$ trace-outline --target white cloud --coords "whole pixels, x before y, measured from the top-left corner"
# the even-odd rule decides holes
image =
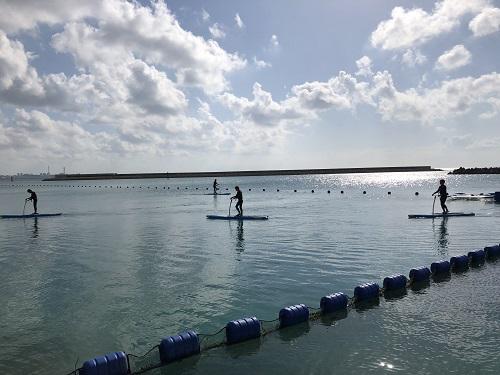
[[[367,56],[364,56],[355,62],[358,69],[358,70],[355,75],[362,76],[369,76],[373,75],[372,68],[372,63],[371,59]]]
[[[468,150],[474,150],[495,149],[500,149],[500,137],[492,137],[488,138],[485,138],[476,140],[472,142],[465,147]]]
[[[31,30],[36,28],[40,24],[54,25],[69,21],[73,21],[100,14],[107,8],[109,3],[119,3],[115,0],[105,2],[98,0],[79,1],[77,0],[54,0],[46,2],[41,6],[39,0],[24,0],[20,1],[0,0],[0,28],[9,33],[15,33],[24,30]]]
[[[414,49],[409,49],[405,51],[405,52],[402,56],[401,60],[406,66],[411,67],[415,67],[415,66],[424,64],[427,60],[426,56],[421,53],[418,49],[412,50]]]
[[[318,118],[319,113],[329,110],[355,110],[357,106],[364,103],[373,105],[368,82],[358,82],[356,78],[346,72],[341,72],[326,82],[307,82],[303,84],[293,86],[288,97],[280,102],[274,101],[270,93],[264,90],[260,84],[255,83],[253,89],[253,99],[248,99],[244,97],[238,97],[230,93],[225,93],[219,96],[219,102],[230,110],[240,123],[246,123],[263,127],[279,127],[284,129],[299,124],[305,125],[308,121]]]
[[[52,119],[43,112],[37,111],[17,110],[9,122],[5,123],[0,122],[0,136],[2,148],[2,153],[21,150],[22,157],[26,158],[30,158],[34,157],[38,160],[46,157],[55,158],[75,158],[88,156],[99,157],[102,151],[109,149],[111,138],[103,133],[92,134],[85,130],[80,126],[74,123],[63,121],[56,121]]]
[[[262,60],[258,60],[255,55],[253,58],[254,65],[259,69],[263,69],[272,67],[272,64]]]
[[[493,118],[499,114],[500,114],[500,97],[492,97],[486,100],[486,102],[491,106],[491,110],[483,113],[480,116],[480,118],[485,119],[489,119]]]
[[[450,146],[459,148],[467,150],[471,150],[475,151],[489,149],[496,149],[500,148],[500,137],[477,138],[471,134],[464,134],[462,135],[449,135],[445,137],[443,141]]]
[[[173,115],[181,113],[187,108],[187,101],[184,95],[180,90],[176,89],[173,83],[169,80],[164,72],[161,72],[141,61],[135,60],[129,66],[130,75],[126,81],[129,95],[127,101],[143,109],[145,113],[151,114],[168,115]]]
[[[0,29],[0,89],[5,90],[13,86],[16,81],[24,81],[29,85],[36,81],[37,75],[33,68],[30,68],[29,63],[29,57],[21,43],[17,41],[11,41],[4,32]],[[41,87],[37,89],[40,91]]]
[[[265,127],[256,125],[242,117],[235,120],[222,122],[217,119],[211,112],[209,105],[202,101],[198,110],[198,116],[201,128],[205,129],[209,129],[213,136],[209,141],[211,147],[219,151],[228,151],[234,153],[264,152],[269,153],[269,150],[282,142],[288,132],[282,127]]]
[[[280,44],[278,38],[275,34],[273,34],[270,39],[269,44],[271,48],[278,48]]]
[[[477,78],[465,77],[442,82],[440,86],[430,89],[411,89],[401,92],[396,89],[389,74],[385,72],[376,74],[374,81],[376,86],[384,87],[383,92],[376,93],[377,109],[383,119],[389,121],[411,121],[429,124],[447,120],[461,116],[476,108],[480,109],[479,105],[490,104],[491,99],[500,98],[500,74],[494,73],[483,75]]]
[[[239,122],[246,123],[253,125],[269,127],[275,127],[292,123],[296,120],[302,119],[308,115],[300,112],[300,108],[294,107],[290,101],[286,100],[282,102],[277,102],[272,99],[272,95],[264,90],[259,83],[255,83],[253,87],[253,100],[242,97],[238,97],[230,93],[221,94],[218,98],[219,102],[232,111],[235,116],[237,116]]]
[[[9,40],[5,34],[0,31],[0,99],[4,102],[23,106],[46,107],[54,110],[71,111],[83,114],[88,107],[97,116],[104,116],[111,108],[118,113],[125,111],[125,105],[133,106],[133,110],[145,114],[177,115],[183,112],[187,106],[187,101],[184,95],[164,73],[140,60],[136,59],[130,54],[116,55],[112,52],[106,51],[99,55],[100,45],[89,42],[89,48],[80,50],[86,73],[68,77],[63,73],[40,76],[30,64],[29,57],[21,43]],[[104,60],[93,59],[93,56],[98,56]]]
[[[224,31],[223,32],[223,27],[219,24],[218,23],[214,23],[213,25],[209,27],[209,30],[212,36],[213,37],[217,39],[221,39],[225,38],[226,35]]]
[[[218,91],[226,87],[225,74],[244,66],[245,62],[236,55],[228,54],[216,42],[207,41],[183,30],[162,2],[155,3],[152,9],[133,3],[112,0],[106,2],[102,14],[88,24],[78,21],[66,23],[61,31],[52,37],[52,46],[57,52],[71,54],[80,73],[69,77],[62,73],[58,74],[40,75],[30,64],[30,55],[21,43],[11,39],[0,30],[0,102],[24,106],[44,107],[57,116],[65,116],[62,111],[73,111],[71,122],[54,120],[41,111],[19,110],[15,116],[1,121],[0,138],[2,159],[8,159],[21,141],[26,138],[26,127],[31,126],[30,132],[37,131],[35,142],[24,142],[25,155],[36,155],[38,159],[45,157],[54,157],[58,154],[72,158],[77,157],[80,147],[93,157],[97,149],[104,157],[124,153],[137,153],[163,155],[167,153],[218,149],[240,135],[229,130],[235,127],[245,128],[239,122],[218,122],[213,115],[210,122],[185,115],[188,101],[178,84],[191,84],[202,86],[207,92]],[[241,151],[263,137],[268,140],[262,144],[268,144],[281,130],[260,130],[254,126],[249,139],[238,144]],[[168,78],[166,71],[173,71],[177,77],[178,85]],[[86,128],[103,130],[93,135]],[[43,144],[52,144],[43,152]],[[37,23],[30,17],[32,27]]]
[[[175,121],[167,122],[160,117],[136,118],[131,119],[121,118],[117,119],[124,122],[98,132],[91,133],[78,123],[51,119],[46,113],[36,111],[16,110],[11,118],[0,118],[0,158],[13,162],[24,159],[49,160],[82,161],[97,160],[106,161],[126,156],[140,155],[148,157],[164,156],[169,154],[202,153],[209,151],[223,151],[237,153],[264,151],[283,140],[286,132],[283,128],[263,127],[237,120],[221,122],[211,112],[207,103],[201,102],[196,117],[178,116]]]
[[[240,123],[246,123],[259,126],[288,128],[290,125],[303,124],[311,120],[317,119],[322,112],[332,110],[345,110],[356,111],[360,105],[372,106],[381,116],[383,121],[414,122],[427,125],[436,124],[461,116],[475,109],[483,112],[482,117],[490,117],[498,115],[500,108],[500,74],[494,73],[484,75],[477,78],[467,77],[445,81],[435,88],[413,88],[403,91],[397,89],[389,72],[375,72],[364,81],[360,81],[350,74],[343,72],[325,82],[309,82],[299,85],[293,86],[287,98],[281,101],[274,101],[270,93],[264,91],[258,83],[254,85],[253,98],[249,99],[228,93],[219,96],[219,101],[231,111]],[[488,112],[484,112],[484,105],[489,105],[492,109]]]
[[[147,63],[163,66],[174,70],[179,83],[199,87],[208,92],[217,92],[229,87],[225,75],[245,66],[246,61],[235,54],[228,53],[213,40],[206,40],[183,29],[163,1],[153,2],[149,8],[138,3],[121,0],[105,0],[96,4],[89,2],[82,5],[75,1],[55,1],[45,8],[32,1],[9,2],[8,6],[4,4],[3,9],[8,9],[7,13],[1,12],[0,22],[16,30],[34,28],[40,23],[54,24],[59,23],[64,24],[64,30],[53,37],[53,46],[59,52],[72,54],[80,69],[85,70],[89,65],[101,63],[112,65],[123,57],[131,54]],[[9,20],[8,14],[19,21],[17,29]],[[54,10],[53,14],[46,10]],[[89,23],[83,22],[89,19]]]
[[[288,100],[295,106],[303,111],[310,111],[315,114],[320,111],[335,109],[342,109],[355,110],[357,105],[363,103],[371,103],[370,95],[368,90],[369,86],[367,82],[361,82],[351,75],[342,71],[337,76],[332,78],[325,82],[309,82],[299,85],[293,86],[291,90],[292,95]]]
[[[245,25],[240,16],[237,12],[234,18],[235,22],[237,26],[237,27],[241,29],[245,27]]]
[[[491,34],[496,32],[500,30],[500,8],[486,8],[479,14],[469,23],[469,27],[475,36],[483,36]]]
[[[202,9],[202,19],[204,22],[208,22],[210,19],[210,14],[204,9]]]
[[[468,134],[454,135],[447,134],[443,140],[446,144],[453,147],[457,147],[464,148],[471,143],[472,138],[473,138],[472,134]]]
[[[68,53],[74,60],[78,73],[71,76],[63,74],[42,74],[33,67],[29,51],[11,34],[0,31],[0,103],[5,107],[9,106],[9,117],[0,121],[0,158],[7,161],[6,153],[25,146],[23,155],[65,157],[96,155],[105,158],[113,154],[132,154],[137,153],[161,155],[176,152],[202,152],[206,150],[232,150],[236,152],[263,150],[283,140],[290,131],[317,119],[325,111],[356,111],[359,106],[373,107],[385,121],[412,122],[437,125],[477,109],[483,119],[500,115],[500,77],[495,73],[434,83],[432,88],[426,88],[427,83],[424,79],[417,88],[398,91],[389,72],[374,72],[371,59],[365,55],[356,62],[357,72],[353,74],[342,72],[324,81],[306,82],[293,86],[284,99],[278,100],[258,83],[254,84],[252,96],[247,99],[226,91],[229,87],[227,75],[245,66],[246,61],[236,54],[228,53],[214,40],[206,40],[183,29],[163,2],[155,2],[148,8],[137,2],[107,0],[100,3],[99,14],[76,2],[54,2],[62,7],[50,13],[38,9],[14,15],[17,25],[7,19],[4,13],[0,14],[0,24],[7,25],[12,32],[36,28],[40,24],[60,24],[51,44],[57,53]],[[227,109],[231,120],[221,121],[213,114],[208,103],[201,100],[194,118],[188,111],[193,109],[184,85],[194,85],[212,95]],[[468,12],[474,14],[470,5],[481,3],[474,0],[466,4],[439,3],[428,17],[445,14],[444,23],[458,19]],[[414,46],[396,54],[407,64],[421,64],[426,59]],[[466,53],[450,50],[440,64],[448,68],[462,66]],[[27,10],[26,3],[34,7],[35,1],[9,3],[9,10]],[[435,35],[423,33],[417,24],[415,45]],[[266,68],[272,65],[253,56],[252,62],[258,68]],[[279,49],[278,36],[273,35],[268,44]],[[28,134],[34,134],[38,136],[24,142]],[[68,15],[71,5],[75,7],[75,13]],[[23,110],[12,109],[18,105],[28,108]],[[98,133],[88,129],[101,129]]]
[[[4,34],[0,33],[0,70],[3,74],[0,89],[0,100],[6,103],[28,106],[46,107],[52,111],[73,111],[74,121],[70,123],[51,120],[47,115],[39,111],[17,111],[16,117],[11,120],[9,126],[2,126],[1,139],[6,150],[15,148],[29,124],[34,132],[38,128],[47,130],[36,135],[37,142],[24,143],[35,155],[53,157],[56,152],[66,155],[82,141],[82,148],[86,147],[92,153],[97,146],[104,153],[138,152],[149,153],[171,152],[186,146],[186,140],[199,126],[196,119],[190,119],[184,115],[187,105],[187,100],[183,94],[164,73],[142,61],[126,55],[122,56],[122,60],[112,60],[114,64],[108,64],[98,60],[87,66],[88,74],[76,75],[68,78],[63,74],[39,76],[35,69],[29,65],[28,57],[21,43],[9,40]],[[108,125],[105,132],[101,132],[98,137],[83,129],[92,124]],[[52,143],[45,153],[40,150],[42,142]],[[68,133],[79,137],[80,141],[70,141]],[[192,135],[192,142],[196,142],[198,136]],[[60,138],[54,134],[60,132]]]
[[[40,77],[35,69],[30,64],[30,55],[25,50],[23,45],[18,41],[10,40],[0,29],[0,100],[4,102],[19,105],[46,107],[50,106],[56,109],[78,111],[91,98],[96,96],[91,77],[85,75],[68,78],[62,73]]]
[[[462,45],[456,45],[451,49],[442,54],[437,60],[436,65],[436,69],[448,71],[456,69],[464,66],[470,63],[471,59],[471,55],[469,51]]]
[[[465,1],[451,0],[443,0],[435,4],[433,11],[429,13],[420,8],[415,8],[407,10],[401,7],[396,7],[392,10],[390,19],[381,22],[371,36],[371,42],[373,46],[387,50],[412,48],[425,43],[434,38],[445,33],[449,32],[460,24],[462,17],[468,14],[477,14],[490,5],[488,0],[469,0]]]

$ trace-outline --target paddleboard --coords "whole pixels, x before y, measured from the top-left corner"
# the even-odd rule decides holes
[[[229,193],[206,193],[203,195],[213,195],[211,196],[218,195],[229,195],[232,193],[227,192]]]
[[[0,218],[6,219],[11,218],[33,218],[44,217],[59,216],[63,214],[61,213],[49,213],[45,214],[36,214],[16,215],[0,215]]]
[[[494,193],[482,194],[473,194],[457,193],[452,195],[448,198],[451,200],[483,200],[494,199]]]
[[[207,215],[207,219],[216,220],[268,220],[268,216],[250,216],[246,215],[240,216],[229,216],[211,215]]]
[[[409,214],[408,217],[409,219],[420,218],[429,218],[450,217],[458,217],[475,216],[475,213],[452,212],[451,212],[450,212],[446,214],[442,213],[430,214]]]

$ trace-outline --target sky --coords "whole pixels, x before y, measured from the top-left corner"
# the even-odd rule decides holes
[[[500,72],[500,0],[445,0],[439,1],[375,0],[233,0],[191,1],[59,0],[0,0],[0,174],[46,172],[49,165],[52,173],[95,173],[112,172],[121,173],[428,165],[436,167],[500,166]]]

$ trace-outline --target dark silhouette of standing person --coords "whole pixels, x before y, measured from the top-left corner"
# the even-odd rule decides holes
[[[238,185],[235,188],[236,192],[235,196],[231,197],[231,200],[236,199],[237,199],[236,208],[238,212],[238,215],[236,216],[242,216],[243,212],[242,206],[243,204],[243,198],[242,193]]]
[[[214,179],[213,186],[214,195],[215,194],[217,194],[217,192],[219,184],[217,183],[217,179]]]
[[[34,214],[37,214],[37,196],[35,192],[30,189],[27,189],[27,192],[30,193],[30,197],[26,198],[26,201],[32,201],[34,209]]]
[[[436,191],[432,194],[433,196],[438,193],[439,193],[440,199],[441,208],[442,208],[444,214],[448,213],[449,212],[447,207],[445,203],[448,196],[444,178],[440,180],[440,185]]]

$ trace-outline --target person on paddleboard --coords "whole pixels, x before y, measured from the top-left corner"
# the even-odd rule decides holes
[[[30,189],[27,189],[27,192],[30,193],[30,197],[29,197],[24,200],[28,201],[32,201],[34,209],[34,214],[37,214],[37,196],[35,192]]]
[[[214,178],[213,187],[214,194],[217,194],[218,187],[219,185],[216,178],[215,180]]]
[[[444,178],[440,180],[440,185],[438,188],[432,195],[433,196],[439,192],[441,207],[443,211],[443,214],[447,214],[449,212],[447,207],[445,203],[448,196]]]
[[[236,199],[237,201],[236,206],[235,206],[238,212],[238,215],[236,216],[242,216],[243,212],[242,206],[243,204],[243,198],[242,193],[238,185],[235,188],[236,192],[235,196],[231,197],[231,200]]]

